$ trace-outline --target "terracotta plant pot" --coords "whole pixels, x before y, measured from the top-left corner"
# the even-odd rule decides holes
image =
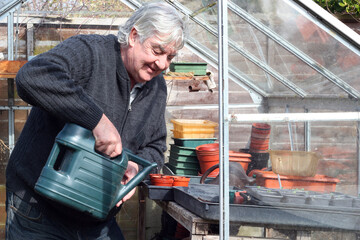
[[[237,162],[241,164],[245,171],[247,171],[249,163],[251,162],[251,154],[240,152],[233,151],[229,151],[229,161],[233,162]]]
[[[173,184],[174,180],[171,178],[158,178],[160,179],[156,179],[155,178],[154,183],[153,185],[158,186],[166,186],[170,187],[174,185]]]
[[[156,185],[154,183],[154,180],[162,177],[164,175],[162,174],[149,174],[150,178],[150,181],[152,185]]]
[[[175,186],[188,187],[190,179],[191,178],[186,177],[182,177],[178,176],[174,178],[172,179],[174,179],[173,186]]]
[[[249,163],[251,162],[251,160],[247,158],[231,158],[230,156],[229,161],[234,162],[238,162],[240,165],[241,163],[241,165],[245,171],[247,171]]]
[[[266,136],[270,134],[271,128],[272,127],[268,124],[264,123],[253,123],[252,126],[252,131],[250,132],[257,134],[259,134],[266,137]]]
[[[251,136],[250,147],[250,151],[253,152],[260,153],[264,152],[269,149],[269,139],[270,135],[271,127],[269,124],[263,123],[254,123],[252,126]]]
[[[219,155],[199,155],[198,158],[201,171],[201,173],[203,173],[208,169],[213,166],[219,163]],[[217,173],[219,172],[217,168],[217,171],[215,170]]]
[[[196,152],[200,167],[201,171],[201,174],[211,167],[219,163],[219,144],[217,143],[213,143],[209,144],[206,144],[200,145],[196,147]],[[216,169],[209,175],[212,176],[217,176],[220,170]]]
[[[205,152],[212,151],[219,151],[219,144],[217,143],[210,143],[208,144],[203,144],[196,147],[196,150],[199,151],[207,151]]]

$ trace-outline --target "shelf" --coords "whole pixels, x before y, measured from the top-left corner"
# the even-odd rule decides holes
[[[22,66],[29,61],[10,61],[6,60],[4,61],[0,61],[0,78],[15,78],[17,73]]]

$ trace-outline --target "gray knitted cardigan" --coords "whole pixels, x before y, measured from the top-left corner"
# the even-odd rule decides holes
[[[16,85],[19,96],[33,107],[9,160],[6,175],[7,188],[20,194],[33,188],[38,178],[50,152],[57,134],[67,122],[75,123],[91,130],[97,125],[103,113],[111,120],[121,135],[123,147],[129,149],[144,159],[158,163],[158,168],[163,167],[163,153],[166,149],[166,128],[164,116],[167,92],[165,80],[162,76],[157,76],[145,85],[129,109],[130,89],[130,80],[121,58],[120,46],[115,35],[79,35],[68,39],[51,50],[36,57],[22,67],[16,77]]]

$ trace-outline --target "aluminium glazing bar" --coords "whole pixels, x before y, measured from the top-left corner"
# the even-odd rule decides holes
[[[134,0],[121,0],[122,4],[123,3],[133,10],[135,10],[141,7],[142,5],[142,3],[138,1]]]
[[[3,16],[4,15],[9,12],[13,12],[14,10],[14,8],[18,7],[23,3],[27,1],[22,0],[19,0],[15,1],[8,1],[8,3],[2,6],[0,10],[0,20]]]
[[[180,110],[197,109],[219,109],[219,105],[217,104],[196,104],[192,105],[168,105],[167,104],[166,109],[171,110],[177,110],[182,109]],[[256,109],[260,107],[262,105],[260,104],[228,104],[228,108],[231,109]]]
[[[210,64],[215,68],[219,70],[218,67],[218,58],[212,54],[212,51],[207,48],[200,43],[199,43],[194,39],[190,37],[189,37],[186,42],[186,46],[202,58],[205,59],[206,62]],[[244,74],[239,74],[238,72],[240,71],[235,71],[231,68],[229,68],[229,74],[233,81],[240,85],[250,92],[255,91],[255,92],[263,97],[267,97],[268,95],[267,93],[260,88],[253,84],[251,80]],[[240,80],[242,82],[239,82],[239,78]]]
[[[358,182],[357,187],[358,185],[358,190],[357,195],[359,195],[360,193],[360,152],[359,148],[360,144],[360,122],[358,122],[357,125],[357,145],[356,143],[357,147],[357,158],[358,162],[357,160],[358,166],[357,165],[358,170],[357,168],[358,177],[357,182]]]
[[[8,105],[10,108],[8,111],[8,141],[10,153],[11,153],[15,145],[15,123],[14,125],[15,118],[13,109],[11,108],[14,104],[14,79],[8,79]],[[8,60],[14,60],[14,9],[8,13],[7,22],[8,20],[7,29],[7,34],[8,40],[7,38],[8,48]]]
[[[305,122],[304,123],[304,133],[305,139],[304,137],[305,144],[304,142],[305,147],[305,151],[310,151],[311,149],[311,123],[307,121]],[[308,113],[308,109],[305,109],[305,112]]]
[[[228,115],[232,122],[241,123],[246,123],[267,122],[306,122],[304,121],[313,122],[346,121],[360,121],[360,112],[331,112],[329,113],[280,113],[258,114],[234,114]]]
[[[311,0],[283,0],[287,3],[300,12],[309,19],[309,18],[320,27],[330,35],[350,49],[355,53],[360,56],[360,35],[358,34],[327,11],[318,5],[318,4]],[[321,18],[321,20],[312,16],[311,13]]]
[[[0,110],[12,110],[10,109],[15,110],[29,110],[33,107],[29,106],[14,106],[10,107],[6,106],[0,106]]]
[[[242,47],[238,46],[238,44],[230,39],[228,39],[228,45],[247,59],[256,65],[264,71],[269,74],[273,77],[278,81],[301,97],[305,97],[307,93],[297,86],[292,82],[272,68],[267,64],[260,60]],[[217,38],[219,37],[218,33],[215,28],[214,28],[208,24],[200,18],[193,16],[191,11],[185,7],[180,3],[174,0],[165,0],[172,5],[177,9],[187,16],[204,29],[210,33]],[[252,89],[258,92],[258,88],[254,88]],[[196,43],[199,45],[202,43]],[[249,84],[246,82],[247,86]]]
[[[355,89],[318,63],[287,41],[280,36],[269,28],[253,17],[245,11],[230,1],[229,2],[229,9],[235,13],[247,22],[260,31],[291,53],[293,54],[309,66],[325,77],[354,98],[359,99],[360,97],[360,93]]]
[[[227,6],[227,0],[218,0],[218,30],[219,34],[218,43],[218,52],[219,66],[218,70],[219,92],[219,161],[220,183],[220,192],[219,194],[220,198],[219,205],[220,203],[219,212],[220,219],[219,224],[219,234],[220,240],[225,240],[229,239],[230,220],[229,197],[229,135],[228,102],[228,29]]]

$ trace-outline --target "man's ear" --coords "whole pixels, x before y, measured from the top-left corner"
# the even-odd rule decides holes
[[[131,30],[130,34],[129,35],[129,46],[134,46],[135,43],[138,37],[137,30],[133,27]]]

